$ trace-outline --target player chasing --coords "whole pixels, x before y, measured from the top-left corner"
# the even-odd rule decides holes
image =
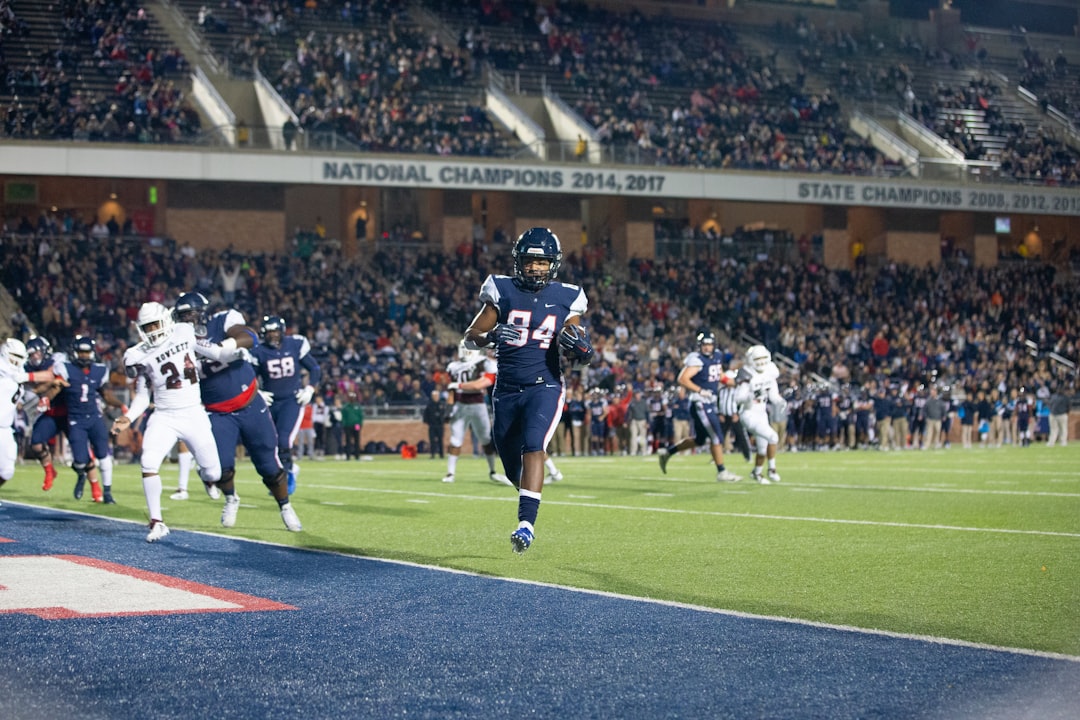
[[[776,469],[776,458],[778,434],[769,421],[767,407],[769,402],[782,409],[786,407],[786,402],[780,394],[777,383],[780,371],[772,360],[770,351],[762,345],[754,345],[747,350],[745,366],[738,373],[735,399],[739,405],[740,420],[755,443],[755,465],[750,478],[761,484],[779,483],[781,478]],[[767,477],[762,471],[767,461]]]
[[[497,472],[495,467],[496,449],[492,439],[491,421],[486,400],[487,390],[494,385],[497,374],[497,363],[482,350],[467,348],[464,340],[459,344],[458,359],[447,366],[447,371],[452,380],[447,388],[453,393],[450,420],[450,444],[447,460],[447,474],[441,479],[445,483],[454,483],[457,464],[468,428],[481,445],[489,468],[489,479],[494,483],[510,486],[514,485],[507,476]]]
[[[494,346],[499,367],[493,391],[494,423],[492,435],[507,477],[518,490],[518,526],[510,535],[513,552],[524,553],[533,542],[543,486],[547,445],[559,427],[566,393],[560,353],[578,365],[588,365],[596,354],[579,322],[589,306],[584,291],[575,285],[555,281],[563,258],[559,238],[547,228],[533,228],[522,233],[513,246],[514,276],[490,275],[484,280],[479,295],[482,306],[465,333],[464,346],[471,350]]]
[[[277,502],[282,520],[289,531],[298,532],[304,528],[290,502],[286,473],[278,457],[278,433],[265,401],[258,391],[258,382],[253,365],[245,359],[243,351],[254,348],[258,343],[257,333],[245,324],[244,316],[236,309],[226,309],[208,316],[209,302],[201,294],[194,292],[180,296],[173,311],[173,317],[179,325],[190,326],[197,340],[195,350],[199,357],[198,371],[202,402],[209,415],[221,468],[219,487],[225,497],[220,524],[227,529],[235,526],[240,500],[235,489],[236,446],[242,443],[264,484]]]
[[[742,478],[727,469],[724,463],[724,434],[717,404],[717,391],[720,386],[731,384],[732,380],[724,375],[721,355],[716,350],[716,339],[711,331],[703,330],[696,336],[697,350],[687,354],[676,382],[689,392],[690,411],[693,427],[693,434],[672,445],[660,449],[657,453],[661,470],[666,474],[667,466],[672,456],[679,452],[708,444],[717,470],[716,481],[721,482],[738,482]]]

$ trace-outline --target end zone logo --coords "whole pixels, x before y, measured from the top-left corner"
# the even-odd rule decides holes
[[[71,555],[47,555],[43,556],[0,556],[0,614],[25,613],[52,620],[85,617],[103,617],[214,612],[241,612],[293,610],[298,608],[273,601],[91,558]]]

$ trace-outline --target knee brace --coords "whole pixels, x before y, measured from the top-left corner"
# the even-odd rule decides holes
[[[235,467],[222,471],[221,477],[217,484],[222,490],[231,489],[235,475]]]
[[[286,473],[284,469],[273,476],[266,476],[262,477],[262,481],[265,486],[272,491],[286,479]]]
[[[92,458],[88,463],[81,463],[73,462],[72,469],[79,475],[87,474],[88,472],[96,467],[96,466]]]

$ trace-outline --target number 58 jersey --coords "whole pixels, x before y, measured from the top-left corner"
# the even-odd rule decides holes
[[[152,395],[155,408],[159,410],[185,409],[202,406],[195,350],[196,340],[193,325],[177,322],[166,340],[159,345],[153,346],[141,343],[128,349],[123,356],[127,376],[136,378],[136,394],[146,388]]]

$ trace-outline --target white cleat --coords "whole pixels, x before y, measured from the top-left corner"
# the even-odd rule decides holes
[[[768,478],[771,483],[778,483],[781,481],[781,477],[778,472],[774,470],[770,470],[768,473]]]
[[[226,528],[231,528],[235,526],[240,502],[239,496],[235,494],[231,496],[226,496],[226,500],[222,510],[221,519],[221,525]]]
[[[292,508],[291,503],[286,503],[281,509],[281,517],[287,529],[292,532],[299,532],[303,529],[300,521],[294,509]]]
[[[179,501],[188,500],[189,496],[188,492],[185,490],[179,489],[170,495],[170,499]]]
[[[506,475],[492,471],[489,474],[489,478],[493,483],[513,487],[513,484]]]
[[[442,483],[452,483],[456,480],[453,473],[447,473],[442,479]]]
[[[169,528],[160,520],[151,520],[150,530],[146,537],[146,541],[149,543],[153,543],[165,537],[170,534]]]
[[[723,482],[732,483],[739,482],[742,478],[742,477],[726,469],[725,470],[718,472],[716,478],[717,482]]]
[[[216,484],[212,483],[204,483],[204,487],[208,495],[211,499],[216,500],[220,498],[221,494],[219,489]]]
[[[560,481],[565,477],[561,472],[549,473],[545,478],[545,485],[555,483]]]

